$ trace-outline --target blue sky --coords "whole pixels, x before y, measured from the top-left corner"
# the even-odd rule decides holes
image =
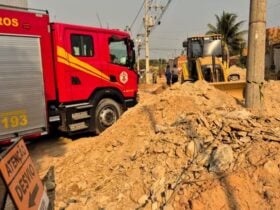
[[[173,0],[163,17],[160,25],[155,28],[150,37],[151,58],[156,58],[160,57],[169,58],[177,56],[181,51],[182,42],[189,36],[199,34],[204,34],[207,30],[207,24],[211,23],[215,24],[215,14],[219,15],[224,11],[234,13],[238,15],[238,20],[246,20],[243,29],[248,29],[249,6],[251,1],[247,0]],[[100,1],[96,0],[50,0],[46,1],[28,0],[29,7],[48,10],[52,21],[94,26],[100,26],[100,21],[103,27],[125,29],[125,27],[131,25],[144,0],[104,0]],[[271,27],[280,26],[280,0],[267,0],[267,27]],[[143,26],[142,22],[143,14],[143,9],[133,26],[131,32],[134,39],[138,33],[143,33]],[[165,4],[168,0],[154,0],[153,3]],[[144,57],[144,49],[140,54]]]

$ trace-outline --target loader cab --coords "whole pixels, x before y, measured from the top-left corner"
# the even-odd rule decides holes
[[[188,38],[187,40],[183,42],[183,46],[186,50],[187,54],[188,62],[187,66],[191,80],[194,81],[198,80],[203,79],[209,82],[224,81],[225,76],[223,71],[223,67],[219,63],[220,61],[223,62],[223,54],[222,39],[221,35],[204,35],[202,36],[196,36]]]
[[[214,65],[216,66],[210,65],[203,65],[201,68],[202,75],[204,80],[208,82],[223,82],[225,81],[223,71],[221,66],[219,65]]]

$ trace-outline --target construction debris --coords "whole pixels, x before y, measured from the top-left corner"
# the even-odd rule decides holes
[[[193,84],[175,85],[169,89],[158,94],[141,92],[141,103],[124,114],[118,122],[99,136],[92,138],[84,138],[65,145],[65,154],[51,158],[47,164],[54,166],[55,174],[56,209],[222,209],[241,208],[239,209],[265,209],[280,206],[280,185],[279,181],[280,147],[280,109],[278,96],[269,86],[280,88],[280,83],[266,83],[266,89],[269,94],[265,95],[265,109],[262,116],[257,116],[243,108],[242,103],[202,81]],[[37,163],[38,168],[43,168],[43,161]]]

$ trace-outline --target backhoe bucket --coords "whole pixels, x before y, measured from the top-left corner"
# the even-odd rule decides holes
[[[227,93],[228,94],[238,99],[244,99],[245,96],[244,96],[246,84],[246,82],[242,82],[238,81],[239,82],[227,82],[209,83],[209,84],[214,86],[216,88]]]

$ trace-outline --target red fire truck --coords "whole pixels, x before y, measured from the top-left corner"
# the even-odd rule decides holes
[[[50,23],[49,16],[47,11],[32,10],[8,7],[1,5],[0,10],[0,142],[9,141],[22,137],[38,136],[47,134],[52,127],[57,127],[60,131],[70,134],[90,132],[100,133],[115,122],[126,109],[137,103],[138,79],[137,73],[133,69],[135,61],[134,45],[128,33],[122,31],[58,23]]]

